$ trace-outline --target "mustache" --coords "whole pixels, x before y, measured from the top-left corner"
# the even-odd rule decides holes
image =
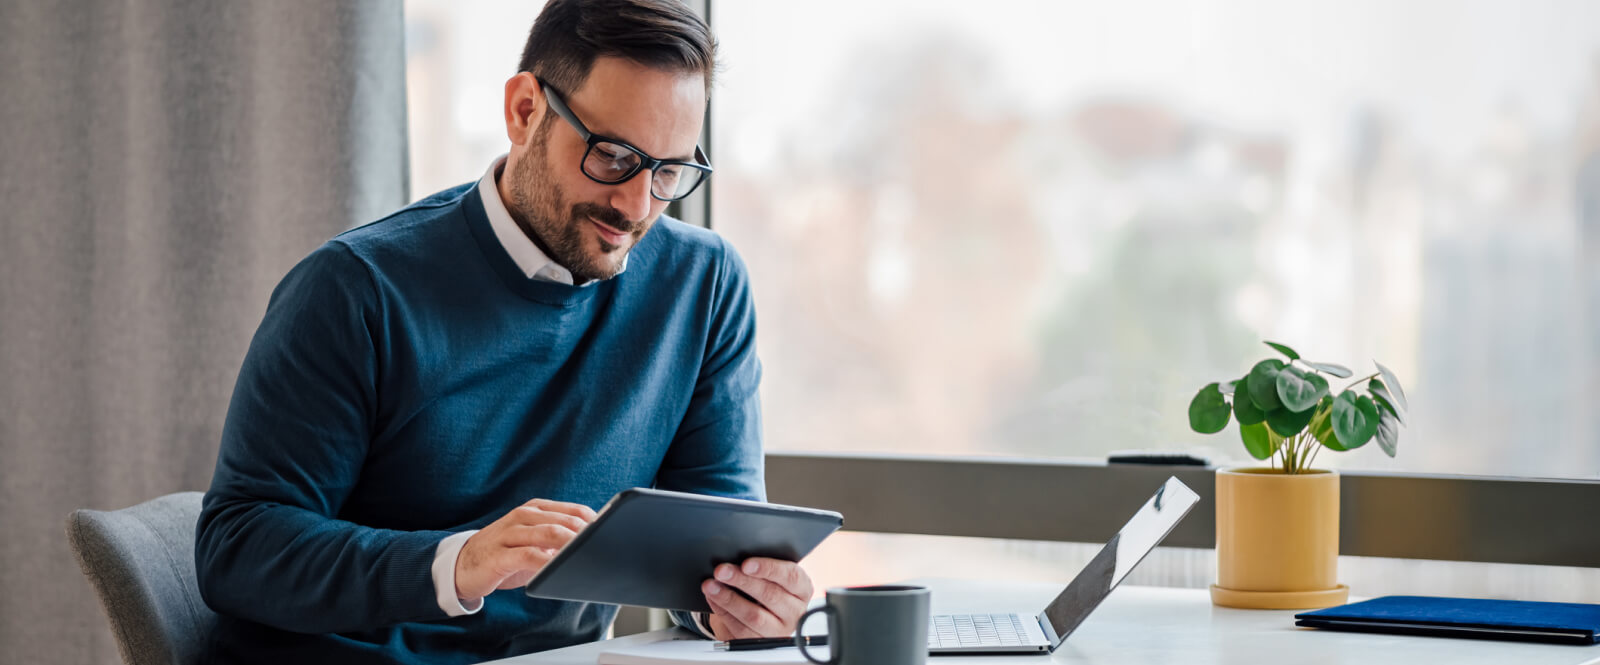
[[[587,202],[572,205],[572,219],[592,218],[608,226],[628,234],[633,234],[640,225],[628,219],[623,213],[614,208]]]

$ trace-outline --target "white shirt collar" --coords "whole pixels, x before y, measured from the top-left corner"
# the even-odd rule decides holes
[[[574,279],[570,271],[549,257],[527,236],[511,217],[498,192],[497,182],[507,158],[503,155],[493,162],[480,181],[478,187],[490,225],[496,237],[521,271],[529,278],[573,285]],[[627,260],[625,255],[619,274],[626,270]],[[591,280],[580,286],[592,285],[596,280]]]

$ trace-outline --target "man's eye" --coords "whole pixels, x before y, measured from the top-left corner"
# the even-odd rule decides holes
[[[619,178],[633,169],[638,163],[637,157],[631,152],[606,144],[598,144],[590,152],[584,168],[596,177],[603,179]]]
[[[630,161],[633,156],[631,152],[617,146],[606,144],[600,144],[595,147],[595,152],[600,156],[608,160],[620,162]]]

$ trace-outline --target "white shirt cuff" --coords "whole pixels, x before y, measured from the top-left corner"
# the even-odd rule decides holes
[[[476,613],[483,608],[483,599],[474,599],[472,607],[467,608],[457,596],[454,574],[459,553],[465,543],[478,530],[471,530],[452,535],[439,542],[431,569],[432,577],[436,592],[436,599],[441,609],[450,617],[464,616]]]

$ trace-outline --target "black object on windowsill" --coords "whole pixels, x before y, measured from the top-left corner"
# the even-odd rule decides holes
[[[1120,451],[1109,454],[1107,458],[1108,464],[1124,464],[1209,467],[1209,461],[1204,458],[1184,453],[1147,451]]]

